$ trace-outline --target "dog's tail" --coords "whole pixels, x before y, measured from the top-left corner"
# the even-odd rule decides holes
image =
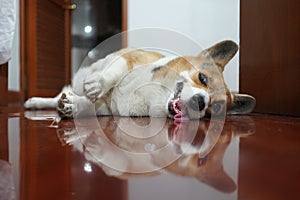
[[[58,101],[61,97],[62,93],[67,93],[72,91],[71,86],[65,86],[62,90],[56,97],[52,98],[34,97],[30,98],[24,103],[24,107],[27,109],[45,109],[56,108],[58,103]]]

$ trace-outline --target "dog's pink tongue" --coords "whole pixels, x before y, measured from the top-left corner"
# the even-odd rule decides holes
[[[184,115],[180,112],[181,113],[177,113],[174,117],[174,122],[177,123],[185,121],[188,121],[189,120],[188,116]]]

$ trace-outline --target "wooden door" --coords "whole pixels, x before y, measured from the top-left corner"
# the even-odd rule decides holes
[[[300,116],[300,108],[299,104],[300,94],[300,38],[300,0],[243,0],[241,3],[241,30],[240,41],[241,45],[240,50],[240,92],[249,93],[256,97],[257,101],[255,112],[285,115]]]
[[[59,93],[59,92],[63,86],[70,83],[70,58],[71,44],[70,37],[71,39],[70,22],[70,0],[25,0],[25,78],[27,93],[26,97],[39,96],[53,96]]]

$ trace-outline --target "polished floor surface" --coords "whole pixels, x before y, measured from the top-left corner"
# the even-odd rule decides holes
[[[28,200],[43,199],[70,200],[100,199],[149,200],[158,199],[168,200],[195,199],[213,200],[224,199],[228,200],[243,199],[247,200],[272,199],[300,199],[300,118],[293,118],[253,114],[245,116],[229,116],[225,119],[207,119],[176,124],[167,119],[155,118],[132,118],[106,117],[66,120],[58,121],[55,111],[27,111],[17,108],[7,108],[0,108],[0,199],[17,199]]]

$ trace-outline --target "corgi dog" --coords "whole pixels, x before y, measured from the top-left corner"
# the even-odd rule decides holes
[[[231,93],[224,81],[223,72],[226,65],[234,56],[238,50],[237,43],[227,40],[218,43],[204,50],[195,56],[184,56],[180,57],[172,56],[165,56],[160,53],[150,51],[135,49],[122,49],[114,53],[110,54],[88,66],[80,68],[73,78],[72,85],[65,87],[59,95],[53,98],[44,98],[34,97],[27,100],[24,105],[26,109],[34,109],[57,108],[58,112],[62,118],[69,118],[81,116],[102,115],[133,116],[168,117],[178,121],[183,121],[191,119],[199,119],[209,115],[216,116],[227,114],[245,114],[251,112],[255,105],[255,98],[249,95],[243,94]]]

